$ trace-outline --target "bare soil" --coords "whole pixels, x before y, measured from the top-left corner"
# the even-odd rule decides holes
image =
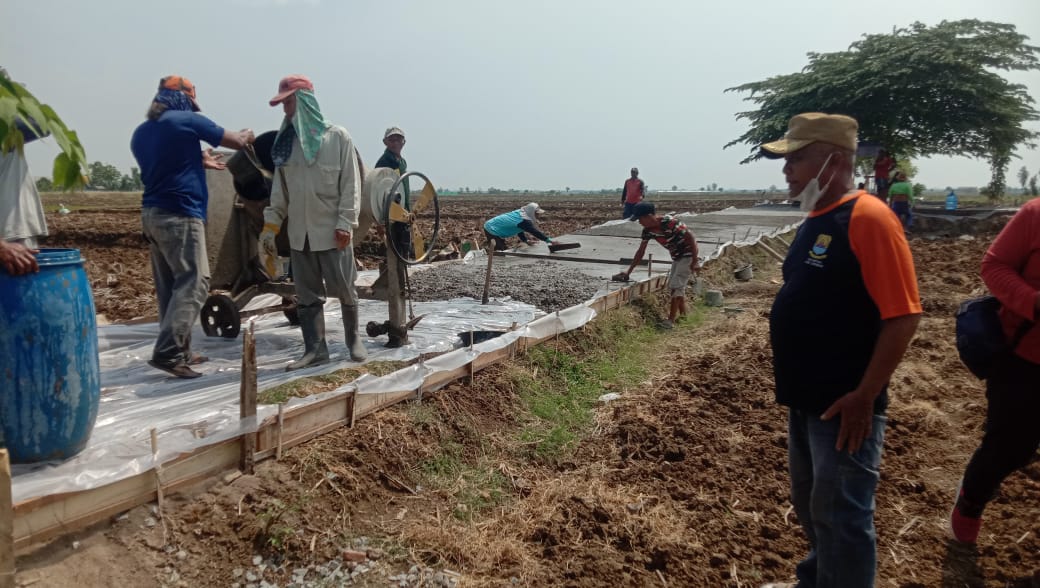
[[[256,475],[222,481],[168,501],[162,521],[146,506],[106,524],[21,555],[18,581],[35,586],[247,586],[246,574],[283,586],[292,582],[293,570],[343,560],[343,549],[378,549],[354,585],[445,585],[424,572],[428,567],[470,586],[756,586],[765,581],[789,581],[807,546],[788,501],[785,412],[773,403],[767,316],[780,280],[777,264],[749,250],[737,250],[704,272],[707,282],[724,290],[728,311],[706,310],[702,325],[684,325],[653,340],[650,376],[633,387],[603,381],[603,391],[620,392],[621,399],[595,407],[592,421],[575,444],[553,459],[537,455],[519,434],[533,418],[518,393],[518,381],[539,378],[538,368],[528,356],[481,371],[473,385],[455,383],[418,403],[399,405],[288,451],[282,461],[260,463]],[[954,345],[952,312],[961,300],[982,291],[977,264],[999,226],[971,237],[911,238],[926,312],[917,335],[893,379],[881,483],[878,492],[879,586],[1040,586],[1040,462],[1010,477],[989,509],[977,549],[964,549],[945,538],[946,518],[958,480],[981,435],[985,408],[984,387],[960,365]],[[580,359],[604,340],[595,322],[588,332],[567,334],[554,344],[559,351]],[[664,307],[659,299],[617,311],[608,319],[638,330]],[[67,235],[91,235],[91,248],[106,229],[101,217],[78,231],[52,224]],[[732,269],[754,262],[755,280],[733,283]],[[579,218],[582,226],[617,214],[605,205]],[[478,220],[494,208],[484,202],[475,213],[453,212],[451,218]],[[135,246],[124,236],[112,248]]]

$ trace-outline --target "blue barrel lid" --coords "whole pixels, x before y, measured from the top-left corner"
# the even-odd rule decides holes
[[[52,248],[50,249],[40,249],[39,253],[36,255],[37,261],[40,266],[52,266],[81,263],[83,261],[79,249],[61,248]]]

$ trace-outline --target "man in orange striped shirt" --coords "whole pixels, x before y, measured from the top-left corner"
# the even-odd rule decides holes
[[[848,116],[808,113],[792,117],[786,137],[762,146],[763,156],[786,159],[783,170],[792,196],[808,214],[793,241],[783,265],[784,283],[769,313],[777,402],[789,408],[789,465],[793,506],[812,547],[809,555],[796,567],[798,586],[856,588],[872,587],[876,571],[875,494],[882,450],[888,382],[914,334],[922,312],[913,262],[900,222],[884,202],[852,187],[858,124]]]

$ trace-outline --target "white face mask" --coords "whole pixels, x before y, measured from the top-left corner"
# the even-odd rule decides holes
[[[800,210],[804,212],[811,212],[828,188],[833,178],[833,174],[826,185],[821,188],[819,184],[819,179],[830,160],[833,155],[832,152],[828,157],[818,173],[793,200],[800,202]]]

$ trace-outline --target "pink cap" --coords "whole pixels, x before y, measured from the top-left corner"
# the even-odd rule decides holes
[[[278,94],[269,101],[270,106],[276,106],[297,90],[302,89],[313,91],[314,87],[311,81],[304,75],[295,74],[284,77],[279,83]]]

